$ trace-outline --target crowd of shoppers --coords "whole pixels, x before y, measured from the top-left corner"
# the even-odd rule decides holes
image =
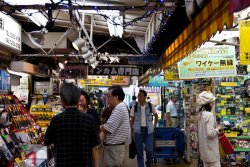
[[[154,107],[150,102],[147,102],[147,92],[141,89],[138,94],[138,103],[134,95],[132,105],[128,107],[124,102],[125,94],[123,90],[120,86],[113,86],[109,88],[106,97],[106,102],[107,106],[100,115],[93,109],[89,108],[90,104],[90,98],[87,92],[81,91],[72,83],[64,83],[61,87],[60,92],[61,100],[64,111],[53,118],[45,134],[45,145],[54,148],[55,167],[99,167],[100,163],[105,167],[123,167],[125,159],[125,144],[130,134],[135,140],[138,167],[144,167],[144,162],[143,149],[146,153],[146,166],[151,167],[153,158],[153,133],[158,121],[158,116]],[[212,93],[205,91],[198,95],[197,103],[200,107],[198,119],[198,131],[200,156],[203,161],[204,167],[220,167],[220,160],[218,135],[223,127],[216,124],[215,117],[211,112],[215,98]],[[175,122],[174,118],[177,114],[175,104],[177,100],[173,95],[171,101],[168,103],[166,111],[169,125],[174,126]],[[99,144],[103,145],[102,163],[100,161]]]

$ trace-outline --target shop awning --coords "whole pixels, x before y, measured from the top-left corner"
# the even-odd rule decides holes
[[[233,23],[233,14],[229,13],[229,0],[210,0],[206,6],[203,9],[188,26],[176,39],[166,50],[164,53],[162,68],[166,68],[172,65],[180,60],[186,56],[186,55],[194,50],[203,43],[209,39],[218,31],[222,31],[225,24],[227,28],[231,28]]]

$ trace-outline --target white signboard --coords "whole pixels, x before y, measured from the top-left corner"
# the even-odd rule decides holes
[[[10,49],[11,49],[12,52],[17,53],[21,53],[21,28],[20,24],[19,24],[11,17],[0,12],[0,45],[2,45]]]

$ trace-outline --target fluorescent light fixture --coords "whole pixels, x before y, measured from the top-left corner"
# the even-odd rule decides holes
[[[72,42],[73,47],[77,50],[79,50],[84,46],[86,41],[82,38],[77,38],[76,40]]]
[[[22,11],[25,15],[29,17],[29,19],[33,21],[33,22],[39,26],[41,26],[41,25],[45,27],[48,21],[48,20],[40,11],[32,9],[28,9],[26,10],[22,10]]]
[[[10,4],[13,5],[33,5],[37,4],[44,5],[46,3],[51,3],[51,1],[49,0],[4,0],[5,2]],[[53,0],[54,3],[60,2],[60,0]]]
[[[81,13],[94,14],[101,14],[109,16],[116,17],[120,16],[120,11],[118,10],[97,10],[99,11],[95,10],[77,10]]]
[[[117,17],[111,17],[109,21],[108,19],[107,22],[109,30],[110,36],[113,36],[122,38],[123,32],[123,26],[121,26],[123,23],[123,17],[121,16]],[[119,25],[117,25],[113,24],[115,23]]]
[[[17,72],[13,71],[8,68],[7,67],[7,71],[10,75],[11,74],[19,76],[25,76],[23,77],[31,76],[29,74],[21,72]]]

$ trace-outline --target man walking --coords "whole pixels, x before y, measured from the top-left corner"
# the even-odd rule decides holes
[[[123,90],[120,86],[112,86],[111,88],[110,86],[107,96],[107,103],[109,107],[113,108],[112,112],[109,118],[105,124],[100,126],[100,138],[104,145],[103,156],[103,163],[104,167],[121,167],[124,165],[125,155],[125,142],[127,141],[130,130],[129,116],[128,109],[126,105],[123,101],[125,97]]]
[[[142,90],[140,90],[138,96],[138,101],[140,102],[134,105],[136,106],[132,107],[130,115],[131,115],[131,127],[133,127],[132,133],[136,134],[135,135],[135,141],[137,153],[137,161],[138,167],[144,167],[143,144],[144,143],[145,144],[146,158],[147,158],[146,165],[147,167],[151,167],[153,156],[153,137],[154,127],[156,127],[158,120],[158,116],[154,108],[151,103],[147,102],[146,101],[147,95],[146,91]],[[153,123],[153,116],[155,116],[154,122],[154,126]]]
[[[45,137],[45,145],[49,146],[53,145],[54,149],[55,167],[98,167],[99,155],[98,147],[99,143],[98,129],[94,119],[90,116],[84,113],[82,113],[77,109],[80,96],[80,91],[76,86],[71,83],[64,83],[61,88],[60,92],[62,105],[65,110],[64,112],[57,115],[53,118],[46,132]]]
[[[177,127],[178,119],[178,115],[176,107],[177,98],[176,96],[172,96],[170,101],[168,103],[166,107],[166,124],[167,128],[168,126]]]

